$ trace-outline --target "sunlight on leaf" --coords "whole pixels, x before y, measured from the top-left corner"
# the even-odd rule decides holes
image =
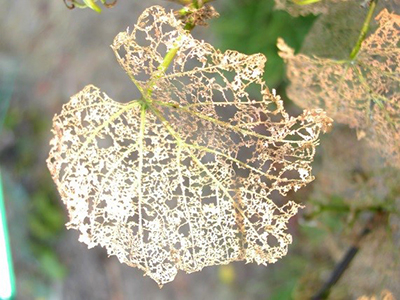
[[[384,9],[377,17],[380,25],[376,32],[364,41],[358,54],[354,60],[336,60],[311,57],[301,54],[296,55],[282,40],[277,41],[281,56],[287,63],[287,74],[291,84],[287,90],[288,96],[300,106],[306,108],[322,108],[337,121],[349,125],[357,130],[359,138],[366,138],[370,145],[386,157],[391,164],[400,167],[400,93],[399,85],[400,79],[400,51],[398,47],[400,36],[399,32],[400,16],[390,13]]]
[[[118,60],[140,92],[138,99],[126,104],[115,102],[93,85],[87,86],[67,103],[60,114],[55,116],[48,166],[69,213],[70,221],[66,226],[79,230],[80,240],[92,247],[98,244],[105,247],[110,255],[116,255],[121,262],[140,268],[160,285],[172,281],[179,269],[189,272],[200,271],[203,267],[243,260],[266,265],[285,255],[293,237],[287,232],[287,223],[301,205],[290,201],[285,204],[270,199],[286,195],[289,191],[298,189],[312,180],[311,167],[320,132],[330,128],[331,120],[320,110],[308,110],[298,117],[291,117],[284,111],[282,99],[267,90],[262,78],[266,58],[260,54],[248,56],[232,50],[222,53],[203,41],[194,40],[172,13],[166,13],[161,7],[155,6],[148,9],[142,14],[132,32],[123,32],[117,35],[112,46]],[[251,85],[259,87],[261,100],[255,100],[246,91]],[[172,53],[177,53],[170,66],[166,63]]]

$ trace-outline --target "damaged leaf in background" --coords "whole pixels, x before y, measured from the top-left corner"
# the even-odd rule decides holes
[[[314,108],[323,108],[335,120],[357,129],[359,139],[365,138],[373,148],[386,157],[390,164],[400,167],[400,94],[399,90],[400,74],[399,66],[400,62],[400,54],[398,46],[400,36],[399,32],[400,16],[384,10],[375,18],[379,21],[379,28],[364,41],[358,54],[353,60],[337,60],[306,56],[302,54],[294,55],[294,51],[287,46],[282,40],[277,41],[281,56],[287,63],[287,74],[290,81],[290,85],[287,90],[288,96],[301,107]]]
[[[141,94],[138,99],[125,104],[115,102],[93,85],[87,86],[67,103],[60,114],[55,116],[48,166],[69,213],[70,222],[66,226],[80,231],[80,240],[92,247],[99,244],[122,262],[139,268],[161,285],[173,280],[179,269],[189,272],[199,271],[204,267],[242,260],[266,265],[285,255],[293,237],[287,232],[287,221],[296,213],[300,205],[290,201],[285,204],[273,200],[273,196],[285,196],[289,191],[298,189],[312,180],[311,167],[320,132],[330,128],[331,121],[322,110],[307,110],[299,117],[290,117],[283,108],[282,100],[267,89],[262,79],[266,58],[260,54],[248,56],[235,51],[220,52],[207,43],[193,39],[181,26],[172,13],[166,13],[161,7],[155,6],[144,11],[131,33],[123,32],[117,35],[112,46],[118,60]],[[251,98],[247,89],[256,86],[260,92],[260,100]]]

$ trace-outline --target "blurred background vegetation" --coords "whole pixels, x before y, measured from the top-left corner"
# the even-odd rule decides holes
[[[78,233],[65,230],[67,216],[45,164],[48,152],[52,117],[71,96],[90,82],[100,87],[114,99],[129,101],[134,88],[118,65],[109,46],[117,33],[134,24],[140,13],[147,7],[156,4],[175,9],[179,7],[166,1],[120,1],[113,9],[105,9],[101,15],[88,10],[68,10],[62,0],[0,0],[0,114],[1,120],[0,161],[18,294],[17,299],[308,299],[317,292],[346,251],[355,241],[358,233],[373,215],[378,213],[383,216],[375,223],[372,232],[360,243],[360,251],[344,276],[333,289],[330,299],[356,299],[364,295],[381,295],[381,291],[388,290],[395,296],[400,297],[398,254],[399,240],[400,175],[398,171],[383,164],[382,160],[361,141],[357,141],[354,131],[336,124],[333,132],[324,136],[314,167],[315,183],[289,197],[307,205],[300,215],[292,220],[289,227],[295,239],[287,256],[275,264],[267,267],[237,263],[221,267],[209,267],[201,272],[189,275],[179,273],[176,279],[161,290],[152,280],[143,277],[141,271],[120,264],[115,257],[108,258],[104,250],[98,247],[90,250],[78,242]],[[345,43],[351,44],[358,35],[366,10],[359,5],[334,7],[331,14],[320,16],[293,17],[285,11],[275,10],[273,0],[217,0],[213,2],[221,18],[211,21],[208,27],[195,29],[192,34],[197,38],[206,40],[222,50],[233,49],[249,54],[260,52],[267,56],[265,78],[269,88],[275,88],[284,99],[290,113],[298,114],[300,110],[285,95],[286,80],[284,64],[277,54],[276,41],[280,36],[297,51],[324,53],[328,56],[346,48]],[[321,26],[346,40],[318,35]],[[352,29],[343,29],[343,23]]]

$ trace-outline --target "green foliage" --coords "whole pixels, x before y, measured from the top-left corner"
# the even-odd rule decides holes
[[[47,241],[48,242],[55,238],[60,232],[63,227],[63,212],[59,209],[59,205],[55,203],[43,191],[39,191],[33,195],[32,199],[32,203],[33,207],[32,212],[29,217],[29,226],[31,230],[33,237],[43,242]]]
[[[288,299],[292,299],[295,290],[298,282],[302,274],[307,263],[306,259],[300,255],[290,255],[284,263],[277,265],[273,271],[276,273],[272,280],[270,278],[271,293],[268,299],[275,300]]]
[[[298,50],[299,50],[305,37],[316,18],[315,16],[299,17],[295,18],[284,11],[278,11],[273,9],[274,5],[274,1],[242,0],[232,0],[227,7],[220,10],[221,17],[212,22],[212,27],[218,36],[217,45],[223,50],[230,49],[234,49],[247,54],[262,53],[267,56],[266,70],[264,79],[270,88],[276,88],[281,84],[285,77],[284,72],[284,63],[277,53],[276,42],[279,37],[283,37],[288,44]]]

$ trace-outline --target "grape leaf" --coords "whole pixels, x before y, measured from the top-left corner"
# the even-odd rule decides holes
[[[117,35],[112,46],[118,60],[140,92],[140,98],[124,105],[114,101],[92,85],[87,86],[63,106],[62,112],[54,117],[50,154],[47,163],[70,217],[67,227],[80,231],[80,240],[90,247],[100,244],[123,263],[140,268],[160,285],[173,280],[178,269],[193,272],[208,266],[242,260],[266,265],[285,255],[293,237],[287,232],[287,222],[297,211],[300,205],[290,201],[284,204],[270,200],[273,194],[285,196],[290,190],[297,190],[313,179],[310,164],[314,155],[320,132],[328,129],[332,121],[320,110],[308,110],[298,117],[291,117],[285,112],[281,99],[268,91],[262,79],[265,57],[259,54],[249,56],[233,51],[222,53],[203,41],[195,40],[174,17],[173,13],[166,13],[161,7],[155,6],[144,11],[131,33],[123,32]],[[258,86],[262,99],[254,101],[247,91],[250,85]],[[165,63],[172,53],[176,55],[170,66]]]
[[[329,6],[329,10],[318,18],[313,24],[310,30],[304,40],[300,52],[303,54],[317,56],[321,58],[328,58],[340,60],[348,58],[358,39],[369,10],[368,6],[360,5],[360,1],[343,1],[335,3],[332,2]],[[376,4],[375,12],[379,12],[386,8],[391,12],[399,13],[400,5],[400,0],[388,0],[384,1],[378,1]],[[369,27],[372,33],[379,27],[378,22],[373,19],[369,23]]]
[[[400,37],[399,32],[400,16],[390,13],[385,9],[377,17],[380,27],[364,41],[358,54],[354,60],[337,60],[312,57],[301,54],[296,55],[282,40],[277,41],[281,56],[287,63],[287,73],[291,83],[287,91],[289,97],[302,107],[311,108],[323,108],[338,122],[347,124],[357,130],[359,138],[365,137],[370,145],[386,157],[391,164],[400,167],[400,91],[399,87],[400,77],[400,51],[398,47]]]
[[[317,20],[313,23],[312,27],[303,41],[300,52],[303,54],[317,56],[321,58],[328,58],[340,60],[348,58],[359,37],[361,28],[368,12],[368,10],[362,8],[358,2],[354,1],[343,1],[345,2],[332,3],[329,7],[329,11],[319,16]],[[380,0],[376,7],[376,11],[379,11],[385,7]],[[373,19],[370,24],[370,28],[377,29],[377,25]]]

